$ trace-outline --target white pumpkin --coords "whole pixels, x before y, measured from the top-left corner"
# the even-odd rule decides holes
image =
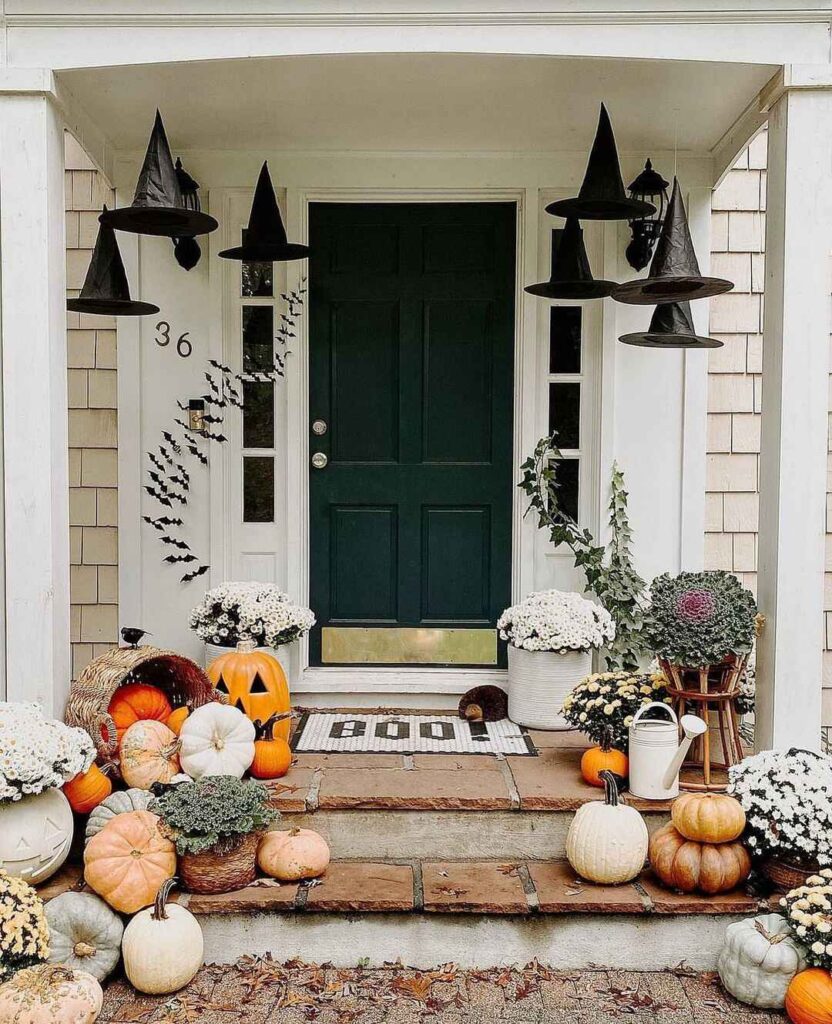
[[[132,918],[125,929],[122,945],[125,972],[132,985],[140,992],[152,995],[164,995],[178,991],[190,982],[203,964],[204,946],[202,931],[197,919],[184,907],[167,902],[173,883],[172,878],[161,885],[154,905],[139,912]]]
[[[726,930],[724,945],[719,957],[717,967],[721,982],[727,991],[741,1002],[760,1008],[783,1008],[787,989],[792,978],[806,967],[805,957],[799,944],[792,938],[788,922],[780,914],[768,914],[730,924]]]
[[[644,820],[636,809],[620,804],[615,778],[609,771],[600,772],[605,784],[605,800],[588,802],[578,810],[569,828],[566,844],[567,859],[576,873],[586,880],[603,884],[617,884],[627,882],[638,876],[644,866],[648,851],[649,836]]]
[[[255,748],[254,743],[256,732],[254,724],[245,714],[235,707],[216,703],[208,703],[194,710],[183,723],[180,733],[181,746],[180,759],[182,770],[194,779],[212,775],[229,775],[241,778],[253,761]]]
[[[62,965],[70,969],[86,971],[101,982],[114,970],[120,958],[120,948],[124,928],[121,920],[102,899],[90,893],[76,892],[64,892],[48,902],[45,913],[49,927],[49,962]]]
[[[12,876],[20,878],[33,885],[43,882],[57,871],[68,857],[73,836],[74,822],[72,808],[61,789],[51,788],[40,793],[27,796],[18,801],[0,802],[0,866]]]
[[[118,814],[138,810],[147,810],[154,795],[149,791],[137,788],[131,788],[126,790],[114,792],[97,806],[90,814],[85,831],[85,840],[87,841],[100,831],[108,821]]]

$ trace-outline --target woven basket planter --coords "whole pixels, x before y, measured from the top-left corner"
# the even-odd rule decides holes
[[[561,653],[549,651],[529,651],[509,645],[508,650],[508,716],[513,723],[531,728],[554,731],[566,731],[574,728],[562,716],[561,711],[566,695],[592,671],[592,656],[590,652],[576,651]]]
[[[252,883],[256,876],[256,855],[261,833],[252,833],[239,839],[229,846],[224,842],[217,847],[195,854],[184,854],[179,857],[178,873],[187,891],[202,894],[219,894],[241,889]]]
[[[805,884],[807,879],[818,872],[818,867],[807,867],[794,864],[788,861],[772,857],[768,857],[758,865],[758,870],[773,886],[776,891],[784,894],[796,888]]]
[[[149,646],[112,648],[91,662],[72,683],[65,713],[66,724],[83,727],[96,743],[99,762],[114,765],[113,771],[117,774],[117,738],[115,726],[108,712],[110,701],[119,687],[131,683],[146,683],[156,686],[166,694],[173,707],[188,705],[192,709],[213,701],[225,703],[227,699],[214,688],[202,669],[189,659],[174,652]]]

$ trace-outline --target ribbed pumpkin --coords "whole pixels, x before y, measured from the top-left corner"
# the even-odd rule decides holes
[[[121,775],[128,786],[149,790],[155,782],[168,783],[180,771],[179,751],[181,742],[169,728],[160,721],[142,720],[131,725],[124,734],[119,749]]]
[[[786,992],[785,1006],[789,1019],[795,1024],[832,1024],[832,977],[828,971],[815,967],[799,972],[792,980]]]
[[[212,662],[206,671],[209,678],[219,692],[227,695],[229,703],[245,713],[253,721],[258,720],[264,722],[274,715],[289,711],[291,706],[288,684],[282,667],[277,659],[259,649],[250,641],[240,641],[236,650],[221,656]],[[288,741],[290,733],[290,720],[278,722],[275,735]]]
[[[622,751],[612,748],[611,741],[612,734],[610,730],[606,730],[604,738],[600,744],[585,751],[581,759],[580,767],[582,776],[585,782],[594,787],[603,788],[604,782],[600,773],[606,770],[618,775],[623,779],[627,778],[629,765],[628,758]]]
[[[131,914],[152,903],[162,883],[174,875],[176,868],[176,853],[174,844],[160,833],[158,826],[159,818],[148,811],[134,811],[118,815],[111,820],[87,843],[84,853],[84,878],[88,885],[101,896],[117,911]]]
[[[721,793],[684,793],[675,800],[671,809],[672,822],[680,834],[689,840],[715,844],[735,841],[745,831],[746,815],[739,801],[729,795]]]
[[[157,687],[144,683],[129,683],[118,688],[111,698],[108,711],[116,727],[119,743],[128,727],[138,721],[149,720],[165,722],[172,712],[171,704],[165,694]]]
[[[94,1024],[102,1009],[103,992],[98,980],[86,971],[69,969],[61,965],[41,964],[18,971],[12,979],[0,987],[0,1023],[5,1024]]]
[[[153,797],[149,791],[136,788],[115,791],[98,805],[91,813],[88,819],[85,831],[85,840],[87,841],[101,830],[106,823],[119,814],[137,810],[146,810]]]
[[[666,886],[686,892],[698,891],[711,895],[730,891],[743,882],[750,874],[751,862],[745,847],[739,842],[716,844],[701,843],[685,839],[671,823],[657,830],[650,839],[649,859],[655,873]]]
[[[49,928],[49,962],[55,964],[61,964],[68,968],[87,971],[100,981],[104,980],[115,968],[120,958],[121,941],[124,929],[121,920],[100,897],[91,893],[69,891],[60,894],[47,904],[45,912]]]
[[[583,804],[576,813],[567,834],[566,851],[568,861],[577,874],[590,881],[603,884],[619,884],[635,878],[643,868],[648,848],[648,832],[643,817],[633,808],[620,804],[615,776],[610,771],[602,771],[605,788],[605,802],[591,801]]]
[[[170,994],[179,990],[190,982],[203,964],[204,940],[199,922],[185,907],[167,902],[174,880],[167,880],[160,888],[152,908],[143,909],[131,919],[124,932],[122,950],[126,975],[131,983],[139,992],[156,995]]]
[[[109,778],[94,762],[87,771],[76,776],[64,784],[63,791],[74,812],[80,814],[88,814],[108,797],[112,794],[113,786]]]
[[[250,767],[250,774],[257,779],[271,779],[283,777],[290,769],[293,757],[292,751],[287,741],[280,736],[274,736],[274,730],[281,716],[274,715],[264,723],[255,722],[257,733],[254,746],[254,758]]]

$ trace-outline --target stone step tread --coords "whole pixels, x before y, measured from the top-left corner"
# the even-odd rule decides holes
[[[595,885],[578,879],[566,861],[521,861],[517,862],[424,860],[411,862],[371,861],[332,861],[324,877],[311,883],[276,883],[265,878],[241,890],[217,895],[182,894],[180,898],[195,915],[304,911],[338,913],[412,912],[502,915],[612,914],[625,915],[712,915],[753,914],[766,907],[765,902],[740,890],[716,896],[678,893],[663,888],[648,869],[634,882],[618,886]],[[38,890],[45,901],[64,891],[84,889],[81,867],[69,864]]]

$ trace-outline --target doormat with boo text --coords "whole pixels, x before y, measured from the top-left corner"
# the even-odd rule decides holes
[[[305,712],[301,718],[293,736],[292,747],[295,752],[434,754],[450,753],[537,756],[537,752],[526,730],[507,719],[494,722],[470,722],[453,715],[363,714],[316,712]]]

